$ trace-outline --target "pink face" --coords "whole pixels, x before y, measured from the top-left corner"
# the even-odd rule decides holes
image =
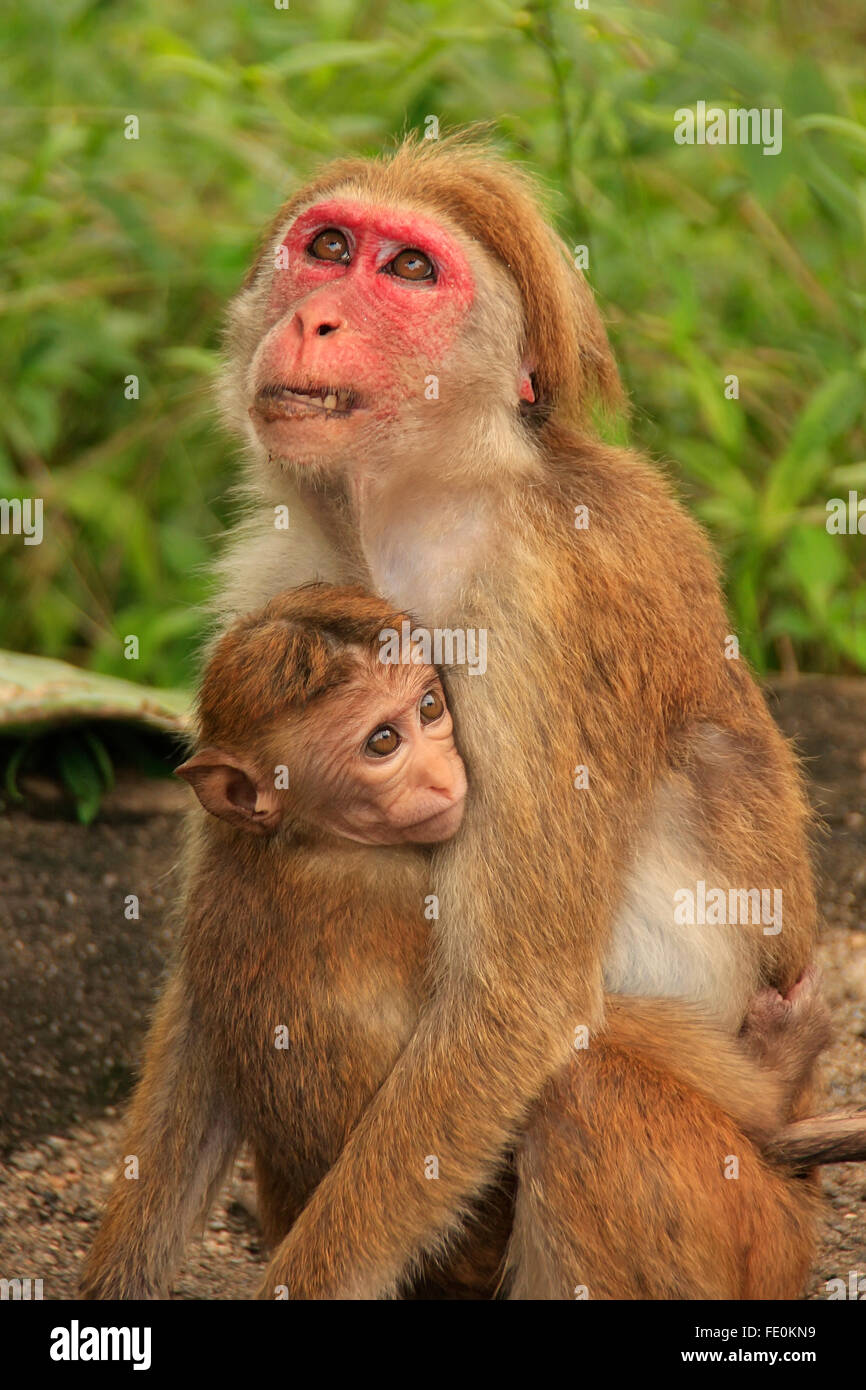
[[[362,663],[359,679],[334,693],[306,712],[303,736],[295,739],[289,753],[296,768],[296,790],[306,788],[306,808],[313,822],[324,830],[363,844],[439,843],[451,838],[461,823],[467,786],[465,769],[455,743],[452,720],[436,670],[422,665],[384,666],[371,659]]]
[[[443,363],[474,298],[474,281],[466,256],[455,238],[432,218],[347,199],[331,199],[308,209],[295,220],[282,242],[288,265],[275,270],[266,312],[266,332],[253,360],[255,402],[249,411],[258,436],[271,454],[287,456],[339,452],[365,423],[394,420],[407,400],[424,401],[425,377]]]

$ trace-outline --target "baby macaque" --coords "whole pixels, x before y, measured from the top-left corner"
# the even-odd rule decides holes
[[[164,1295],[191,1223],[206,1211],[241,1141],[253,1144],[263,1235],[274,1246],[286,1235],[411,1037],[437,986],[428,969],[436,908],[427,849],[459,832],[468,785],[442,683],[431,665],[380,661],[382,630],[400,630],[403,616],[361,590],[315,584],[280,595],[226,633],[214,649],[200,692],[198,749],[179,770],[209,814],[196,826],[185,898],[185,918],[174,967],[151,1034],[123,1153],[139,1159],[139,1179],[117,1178],[82,1281],[85,1295],[106,1299]],[[773,1037],[778,1010],[773,1000],[754,1009],[754,1037],[730,1040],[685,1004],[620,998],[609,1000],[609,1030],[544,1090],[494,1182],[466,1212],[463,1231],[415,1267],[407,1297],[493,1298],[506,1271],[516,1297],[570,1297],[575,1283],[595,1285],[595,1296],[654,1296],[628,1284],[634,1268],[658,1266],[657,1241],[666,1242],[658,1296],[734,1296],[756,1229],[781,1252],[782,1272],[751,1263],[751,1290],[775,1297],[802,1273],[802,1199],[789,1178],[764,1166],[759,1150],[786,1119],[792,1085]],[[639,1210],[630,1223],[621,1268],[614,1257],[621,1202],[635,1204],[643,1194],[639,1154],[663,1141],[679,1222],[646,1216],[646,1239],[641,1242]],[[811,979],[793,1008],[778,1002],[800,1076],[823,1045],[823,1019]],[[527,1203],[550,1232],[555,1265],[535,1269],[521,1225],[512,1233],[515,1182],[526,1183]],[[436,1182],[424,1169],[436,1148],[417,1134],[419,1201]],[[742,1154],[748,1183],[723,1183],[720,1164],[731,1150]],[[595,1131],[618,1171],[586,1152],[586,1135]],[[658,1104],[659,1135],[648,1132]]]
[[[466,791],[465,769],[454,742],[452,723],[438,675],[431,666],[382,664],[373,649],[347,650],[319,670],[302,671],[308,683],[300,698],[286,668],[285,707],[278,728],[262,729],[258,740],[250,726],[240,745],[234,737],[198,752],[176,771],[193,786],[205,810],[238,829],[308,841],[314,836],[320,846],[333,839],[369,846],[431,844],[451,838],[461,822]],[[238,634],[232,634],[238,660],[249,660]],[[266,609],[265,627],[272,609],[280,612],[278,599]],[[211,695],[206,686],[201,702],[204,710]],[[325,651],[314,655],[326,661]]]
[[[379,634],[404,618],[361,590],[312,585],[274,598],[263,610],[241,621],[216,645],[200,691],[198,751],[179,769],[209,814],[194,830],[183,927],[174,968],[151,1034],[123,1153],[139,1157],[139,1181],[117,1180],[82,1282],[85,1295],[106,1298],[154,1297],[164,1293],[190,1224],[209,1204],[240,1142],[253,1143],[262,1227],[270,1243],[279,1241],[342,1149],[353,1126],[401,1052],[415,1025],[425,997],[431,909],[426,847],[454,835],[462,817],[466,780],[441,682],[432,666],[381,663]],[[435,1271],[423,1285],[429,1296],[485,1297],[492,1290],[509,1219],[504,1202],[491,1265],[453,1253],[461,1271],[443,1284]],[[484,1222],[488,1234],[500,1218],[492,1201]]]

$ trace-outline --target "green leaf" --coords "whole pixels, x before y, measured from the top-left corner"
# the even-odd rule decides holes
[[[161,354],[162,361],[168,366],[209,378],[215,378],[221,366],[219,355],[215,352],[191,345],[181,345],[165,349]]]
[[[831,470],[828,476],[828,481],[844,488],[855,488],[866,485],[866,461],[843,465]]]
[[[283,55],[265,65],[265,70],[273,76],[283,77],[299,75],[330,67],[337,68],[372,65],[378,61],[392,59],[398,56],[396,44],[389,40],[348,42],[342,41],[323,41],[298,44]]]
[[[765,625],[765,635],[770,638],[786,635],[798,641],[806,642],[814,639],[821,634],[813,619],[801,608],[796,607],[792,604],[784,604],[773,609]]]
[[[824,382],[811,398],[799,417],[786,453],[794,460],[804,458],[815,449],[829,444],[853,425],[863,410],[866,384],[859,373],[843,370],[835,373]]]
[[[115,780],[114,770],[110,756],[101,739],[91,730],[84,728],[83,733],[84,740],[101,775],[104,790],[109,790],[114,786]]]
[[[697,360],[695,353],[684,357],[689,370],[690,387],[698,402],[712,437],[726,453],[736,454],[741,446],[744,430],[744,415],[739,401],[727,399],[724,394],[724,377],[728,374],[722,367],[705,360]]]
[[[827,608],[827,630],[836,646],[851,660],[866,667],[866,588],[861,586],[853,592],[841,592],[835,595]]]
[[[792,531],[785,542],[784,567],[807,600],[813,613],[817,613],[825,607],[834,591],[847,575],[849,565],[842,538],[830,535],[824,527],[798,527]]]
[[[160,728],[182,732],[188,721],[190,699],[186,692],[156,689],[119,678],[81,670],[62,661],[19,653],[0,651],[0,731],[28,730],[41,726],[70,724],[88,719],[110,719],[144,723]]]
[[[17,775],[30,746],[30,740],[22,740],[13,751],[6,765],[4,782],[6,792],[10,799],[17,802],[23,802],[25,798],[17,786]]]
[[[681,441],[677,453],[687,473],[698,479],[714,492],[724,497],[737,509],[747,515],[754,512],[756,497],[754,486],[744,472],[730,460],[724,457],[717,446],[702,439],[688,438]]]
[[[828,131],[852,142],[866,151],[866,127],[855,122],[844,118],[822,113],[801,117],[797,122],[797,126],[801,131],[819,130]]]
[[[57,753],[58,769],[64,783],[74,799],[77,818],[84,825],[91,824],[98,812],[104,788],[100,770],[83,743],[73,738],[66,738],[59,743]]]
[[[827,471],[827,449],[856,422],[863,408],[866,392],[863,378],[857,373],[841,369],[827,379],[813,395],[799,416],[787,447],[772,466],[766,485],[761,506],[761,512],[766,534],[771,535],[778,532],[780,518],[789,515],[803,499],[809,497],[814,487]]]

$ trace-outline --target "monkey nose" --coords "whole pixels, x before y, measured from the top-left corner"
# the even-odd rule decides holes
[[[425,790],[449,804],[460,798],[463,791],[447,767],[428,773]]]
[[[294,316],[294,325],[302,339],[327,336],[336,332],[344,325],[344,321],[333,308],[329,309],[322,305],[318,310],[313,306],[308,306],[297,310]]]

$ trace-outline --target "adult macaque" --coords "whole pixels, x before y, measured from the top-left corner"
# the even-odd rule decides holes
[[[436,996],[346,1145],[274,1256],[264,1290],[285,1285],[293,1298],[387,1296],[422,1254],[436,1250],[458,1226],[464,1205],[482,1190],[542,1089],[570,1057],[576,1027],[604,1028],[603,992],[680,997],[699,1003],[733,1035],[762,985],[788,993],[812,959],[815,907],[805,833],[809,815],[794,762],[743,662],[725,656],[729,628],[709,547],[662,477],[634,454],[602,444],[592,430],[593,408],[618,401],[618,374],[591,294],[541,215],[530,183],[514,168],[468,143],[407,142],[388,160],[346,158],[329,166],[280,210],[231,313],[223,391],[226,413],[249,439],[252,512],[224,565],[225,616],[255,609],[273,593],[312,578],[364,584],[429,628],[487,630],[489,662],[484,677],[449,669],[448,696],[471,787],[461,832],[434,853],[433,885],[441,903],[432,946]],[[675,922],[674,894],[701,883],[715,889],[781,893],[785,920],[741,926]],[[527,1234],[543,1264],[547,1237],[540,1219]],[[425,1180],[424,1156],[437,1155],[439,1180]],[[289,531],[273,524],[289,504]]]
[[[277,598],[222,637],[205,674],[199,705],[199,748],[180,770],[208,812],[191,853],[184,922],[173,973],[153,1030],[123,1149],[139,1158],[138,1178],[118,1176],[84,1275],[83,1292],[94,1297],[151,1297],[166,1291],[190,1223],[204,1212],[239,1142],[253,1143],[262,1227],[271,1246],[282,1240],[329,1169],[436,995],[429,976],[428,847],[454,836],[461,821],[467,781],[437,672],[422,663],[382,664],[382,630],[401,628],[402,616],[361,591],[313,585]],[[492,1297],[503,1278],[516,1297],[564,1296],[592,1268],[595,1296],[640,1296],[643,1265],[665,1258],[663,1288],[699,1297],[795,1292],[809,1254],[809,1214],[798,1184],[762,1163],[754,1141],[773,1144],[825,1038],[826,1020],[813,980],[806,979],[787,1002],[770,993],[755,1000],[739,1043],[706,1024],[698,1008],[673,1001],[611,1000],[607,1033],[549,1082],[516,1140],[514,1167],[502,1166],[463,1236],[435,1262],[421,1260],[408,1293],[417,1297]],[[660,1137],[673,1186],[630,1236],[630,1259],[615,1254],[627,1206],[641,1200]],[[541,1212],[557,1258],[538,1270],[524,1224]],[[617,1170],[586,1152],[587,1135],[596,1133]],[[725,1182],[721,1158],[740,1155],[742,1181]],[[610,1249],[602,1279],[592,1259],[593,1243]],[[510,1243],[515,1172],[521,1187],[514,1236]],[[660,1117],[649,1139],[640,1108]]]

